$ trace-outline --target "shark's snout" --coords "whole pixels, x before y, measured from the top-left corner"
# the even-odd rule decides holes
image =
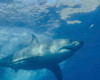
[[[84,42],[80,41],[73,41],[73,43],[71,47],[69,48],[73,51],[75,51],[79,49],[83,46]]]

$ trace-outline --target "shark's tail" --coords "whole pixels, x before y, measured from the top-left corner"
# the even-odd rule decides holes
[[[5,80],[5,76],[6,68],[5,69],[3,61],[4,60],[0,59],[0,80]]]
[[[0,66],[0,80],[5,80],[5,78],[6,68]]]

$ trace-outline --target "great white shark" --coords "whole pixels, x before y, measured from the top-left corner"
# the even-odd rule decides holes
[[[16,72],[21,69],[22,70],[32,70],[41,69],[45,68],[51,70],[54,74],[56,76],[57,80],[62,80],[62,74],[61,70],[59,66],[59,62],[60,63],[71,57],[74,53],[75,52],[79,49],[80,49],[83,44],[83,42],[79,41],[75,41],[67,39],[58,39],[52,40],[48,42],[39,42],[35,36],[33,34],[32,39],[28,46],[27,46],[21,50],[6,57],[0,60],[0,66],[5,67],[9,67],[15,70],[15,72]]]

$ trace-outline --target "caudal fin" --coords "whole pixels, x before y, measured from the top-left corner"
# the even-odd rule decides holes
[[[5,70],[6,72],[5,68],[4,68],[0,66],[0,80],[4,80],[3,77],[4,79]]]

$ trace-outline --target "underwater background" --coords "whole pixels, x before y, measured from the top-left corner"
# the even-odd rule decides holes
[[[39,41],[46,41],[54,39],[69,39],[82,41],[85,43],[84,44],[80,50],[79,50],[69,59],[60,64],[62,71],[63,76],[63,80],[100,80],[100,1],[98,0],[0,0],[0,59],[1,59],[22,49],[30,42],[32,34],[33,34],[37,37]],[[28,71],[24,70],[19,70],[16,74],[13,69],[8,68],[4,68],[0,67],[0,80],[56,80],[56,78],[50,71],[45,69],[39,70]]]

